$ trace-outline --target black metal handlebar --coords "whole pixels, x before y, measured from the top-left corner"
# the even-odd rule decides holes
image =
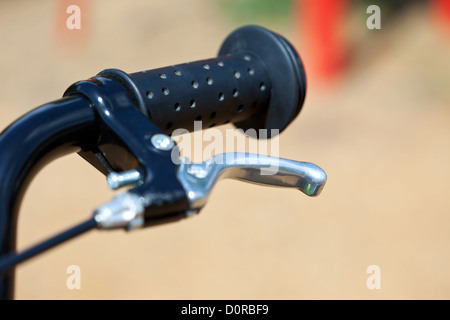
[[[57,157],[80,150],[80,145],[85,141],[90,141],[95,135],[95,112],[90,106],[89,102],[79,97],[67,97],[42,106],[30,112],[18,120],[4,131],[0,136],[0,150],[1,154],[0,173],[0,256],[16,250],[16,225],[20,204],[27,187],[36,173],[45,165]],[[12,298],[14,289],[14,269],[0,278],[0,298]]]

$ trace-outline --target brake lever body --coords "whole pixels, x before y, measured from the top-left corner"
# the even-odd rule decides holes
[[[235,179],[257,184],[276,187],[294,188],[298,189],[309,196],[315,196],[319,195],[325,184],[327,177],[325,172],[319,167],[311,163],[305,162],[301,162],[280,158],[263,155],[244,153],[225,153],[216,155],[201,163],[190,163],[189,159],[183,157],[178,172],[178,178],[184,187],[190,203],[191,209],[198,209],[204,206],[214,185],[221,179]]]

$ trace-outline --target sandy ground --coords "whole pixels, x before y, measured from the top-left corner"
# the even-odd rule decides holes
[[[311,199],[296,191],[265,188],[234,181],[224,181],[216,187],[205,209],[195,218],[178,223],[130,233],[94,231],[20,266],[17,275],[16,298],[21,299],[352,299],[450,298],[450,262],[448,247],[450,241],[449,190],[450,84],[449,42],[439,36],[420,12],[413,12],[391,28],[389,36],[370,38],[351,71],[335,87],[326,89],[312,83],[302,113],[280,138],[281,157],[313,162],[326,169],[329,179],[321,197]],[[86,47],[75,55],[61,48],[54,36],[55,1],[40,1],[39,7],[32,1],[0,1],[0,73],[3,80],[0,89],[0,127],[4,127],[33,107],[60,97],[69,84],[93,75],[106,67],[116,67],[130,72],[214,56],[226,35],[238,25],[222,16],[213,2],[204,0],[135,1],[130,5],[123,1],[93,1],[89,38]],[[41,172],[28,190],[19,219],[19,245],[20,249],[88,217],[94,208],[113,197],[102,176],[76,155],[71,155],[55,162]],[[81,266],[82,290],[67,290],[68,265]],[[366,267],[377,264],[381,269],[381,290],[368,290]],[[291,31],[282,28],[277,30],[297,42]]]

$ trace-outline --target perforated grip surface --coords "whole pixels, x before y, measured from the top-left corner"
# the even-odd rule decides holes
[[[115,69],[108,69],[100,73],[99,76],[115,79],[127,87],[133,97],[138,108],[153,122],[168,134],[179,128],[193,131],[195,121],[202,121],[202,129],[232,122],[239,128],[248,129],[277,129],[282,132],[301,110],[306,91],[306,79],[302,63],[297,53],[290,43],[281,36],[266,29],[256,26],[247,26],[238,29],[229,35],[222,45],[219,56],[215,58],[129,74]],[[272,136],[269,130],[267,137]]]
[[[214,59],[205,60],[136,73],[130,75],[141,94],[145,96],[145,101],[149,117],[157,126],[169,133],[178,128],[182,128],[192,131],[194,127],[194,121],[202,121],[203,128],[208,128],[230,122],[236,122],[264,115],[270,99],[271,84],[261,60],[251,54],[239,53]]]

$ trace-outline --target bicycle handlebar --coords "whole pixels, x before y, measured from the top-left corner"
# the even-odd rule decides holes
[[[250,136],[254,133],[261,138],[269,138],[285,129],[301,110],[306,92],[306,80],[303,65],[296,51],[282,36],[257,26],[248,26],[236,30],[226,38],[216,58],[129,74],[116,69],[106,69],[90,80],[74,83],[60,100],[41,106],[15,122],[0,135],[0,149],[5,153],[0,164],[0,222],[0,257],[10,256],[10,260],[0,260],[0,270],[3,262],[4,273],[0,275],[0,299],[13,298],[14,264],[87,230],[83,227],[74,229],[25,252],[21,255],[9,255],[15,251],[16,223],[21,199],[30,181],[39,168],[57,156],[71,152],[79,152],[81,156],[106,175],[135,170],[139,183],[128,182],[133,188],[95,211],[95,221],[81,226],[105,228],[120,226],[129,230],[135,227],[154,225],[183,219],[202,209],[212,187],[222,171],[233,172],[235,178],[257,183],[298,188],[310,196],[318,195],[326,180],[326,173],[312,164],[272,159],[244,154],[238,155],[240,159],[257,160],[256,164],[231,163],[226,166],[213,166],[208,162],[191,167],[174,163],[171,156],[175,143],[166,135],[178,128],[194,130],[194,120],[202,120],[205,128],[230,122]],[[271,178],[255,177],[256,169],[273,163],[280,164],[280,176]],[[170,148],[163,148],[152,140],[158,136],[169,143]],[[188,168],[202,169],[206,176],[196,175],[196,171]],[[263,134],[257,129],[268,129]]]

